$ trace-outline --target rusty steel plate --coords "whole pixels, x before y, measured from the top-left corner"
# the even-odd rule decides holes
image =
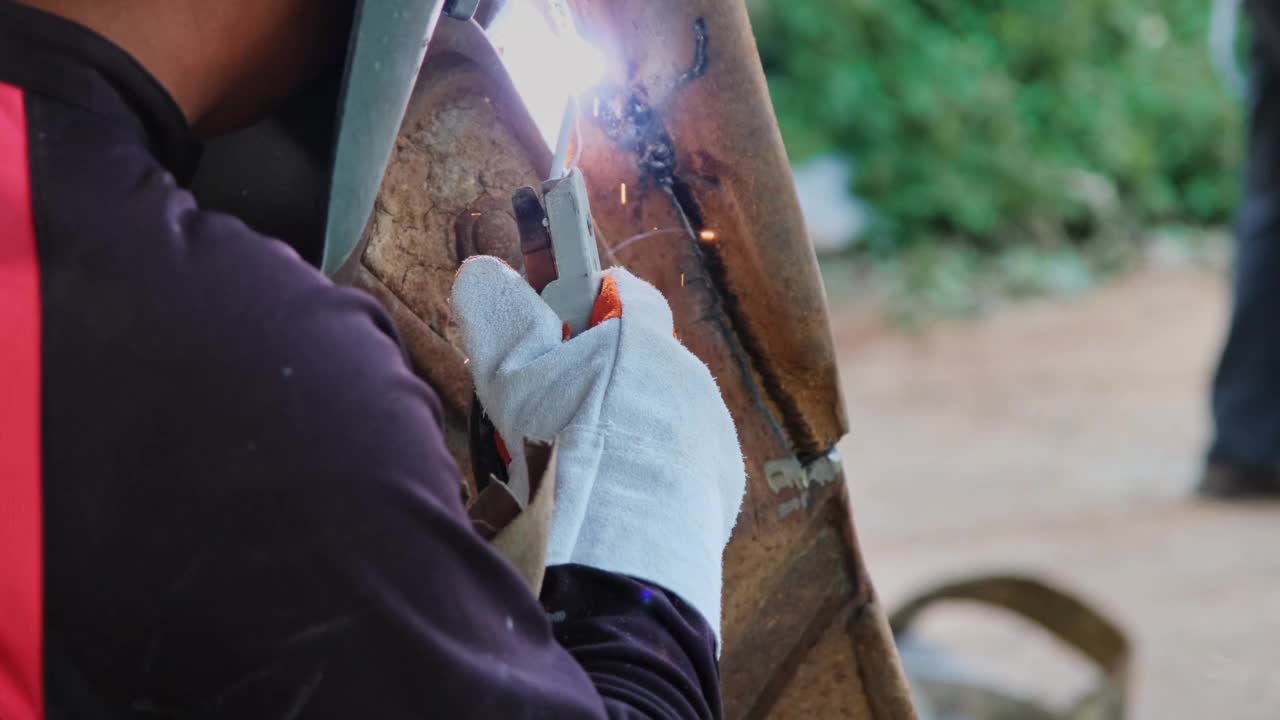
[[[587,176],[603,262],[624,265],[668,295],[682,341],[713,370],[738,427],[749,472],[746,502],[725,558],[723,685],[727,718],[869,718],[895,720],[914,717],[890,632],[862,560],[835,445],[847,431],[824,295],[813,250],[808,241],[743,3],[685,0],[570,0],[589,38],[618,52],[628,76],[581,105],[581,166]],[[407,344],[417,371],[438,390],[445,404],[450,448],[464,469],[469,466],[465,433],[471,388],[446,298],[459,261],[476,251],[520,261],[509,200],[513,190],[544,179],[551,156],[478,24],[443,21],[431,46],[362,246],[339,277],[370,291],[388,307]]]

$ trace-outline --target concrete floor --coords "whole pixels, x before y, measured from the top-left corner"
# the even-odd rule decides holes
[[[842,445],[860,533],[873,576],[889,608],[930,583],[969,573],[1014,570],[1046,577],[1089,600],[1124,626],[1136,647],[1131,718],[1146,720],[1210,719],[1275,720],[1280,712],[1280,504],[1222,505],[1189,499],[1207,432],[1205,390],[1225,318],[1228,292],[1218,272],[1182,268],[1140,271],[1112,286],[1076,299],[1039,301],[1005,308],[974,322],[937,326],[913,336],[884,330],[867,309],[836,306],[833,314],[852,432]],[[994,613],[958,608],[937,610],[924,626],[925,635],[1010,686],[1059,702],[1092,680],[1087,666],[1032,630]]]

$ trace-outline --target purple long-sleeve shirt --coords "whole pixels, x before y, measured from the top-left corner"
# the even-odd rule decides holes
[[[46,717],[319,718],[712,718],[720,715],[714,639],[704,620],[678,597],[635,580],[579,566],[550,567],[541,601],[470,527],[461,504],[459,471],[444,448],[438,399],[408,368],[392,327],[375,301],[355,290],[336,287],[282,243],[259,235],[233,217],[200,210],[183,187],[198,157],[182,115],[165,90],[124,52],[78,25],[0,0],[0,135],[0,164],[26,163],[25,177],[0,178],[0,218],[29,218],[0,226],[0,261],[38,277],[38,296],[21,300],[1,331],[15,347],[39,346],[38,374],[9,376],[10,383],[38,383],[39,538],[17,550],[39,563],[38,582],[24,586],[44,616],[41,628],[1,627],[0,678],[22,686],[20,635],[35,633]],[[20,456],[23,433],[6,432],[0,413],[0,455]],[[20,479],[0,484],[0,507],[20,508]],[[35,325],[12,320],[28,299],[38,311]],[[24,232],[34,238],[32,258],[21,255]]]

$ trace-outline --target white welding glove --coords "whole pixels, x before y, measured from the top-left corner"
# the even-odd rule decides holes
[[[525,471],[521,439],[557,440],[558,463],[547,565],[576,563],[645,580],[673,591],[703,614],[720,639],[722,555],[744,496],[745,471],[735,427],[708,368],[674,338],[671,309],[657,289],[622,269],[611,269],[604,280],[595,319],[606,312],[610,318],[564,342],[561,320],[517,273],[497,259],[482,257],[468,260],[457,275],[452,294],[453,311],[460,327],[479,399],[512,453],[512,473]]]

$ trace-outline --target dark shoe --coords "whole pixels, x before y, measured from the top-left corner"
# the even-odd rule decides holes
[[[1219,463],[1209,463],[1195,490],[1196,494],[1202,497],[1220,499],[1242,499],[1280,497],[1280,468],[1275,468]]]

